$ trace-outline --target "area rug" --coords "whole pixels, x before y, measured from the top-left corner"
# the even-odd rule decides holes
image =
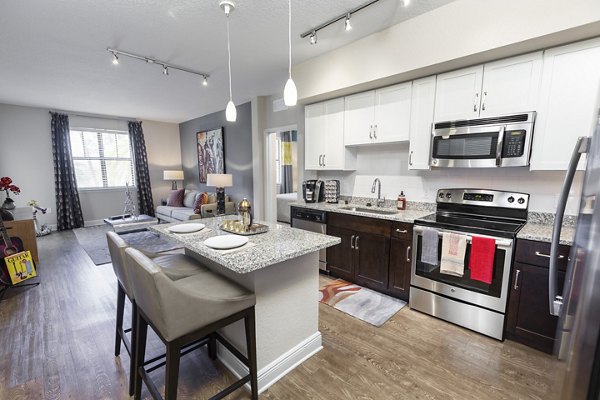
[[[368,323],[377,327],[381,326],[408,303],[406,302],[348,282],[339,279],[329,282],[320,287],[320,302]]]
[[[106,234],[111,228],[107,225],[82,228],[73,229],[73,231],[79,243],[96,265],[106,264],[111,262],[110,254],[108,248]],[[145,251],[156,252],[162,252],[182,248],[182,244],[178,242],[168,238],[160,236],[148,231],[138,231],[140,232],[125,233],[119,235],[130,245]]]

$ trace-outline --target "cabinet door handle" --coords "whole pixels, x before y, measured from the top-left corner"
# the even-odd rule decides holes
[[[351,238],[351,243],[350,241],[351,249],[354,249],[354,244],[353,244],[355,237],[355,235],[352,235]]]
[[[377,124],[374,125],[373,135],[374,139],[377,139]]]
[[[478,110],[478,105],[479,93],[477,93],[475,94],[475,98],[473,110],[475,112],[479,111]]]
[[[325,167],[326,166],[325,159],[326,155],[324,153],[323,158],[323,166]]]
[[[518,282],[521,270],[516,270],[515,280],[514,285],[514,290],[518,290],[519,288]]]
[[[370,139],[373,139],[373,135],[372,137],[373,131],[373,125],[370,125],[369,136]]]
[[[412,160],[413,151],[411,151],[409,155],[409,165],[411,166],[413,165]]]
[[[355,242],[354,246],[355,250],[359,250],[358,244],[359,240],[360,237],[358,236],[356,236]]]
[[[551,256],[547,254],[537,251],[536,250],[535,255],[541,257],[550,258]],[[558,255],[558,259],[564,259],[564,255]]]
[[[481,107],[482,111],[485,111],[486,110],[485,103],[487,95],[487,92],[483,92],[482,102],[482,106]]]
[[[410,256],[411,246],[408,246],[406,250],[406,261],[409,262],[411,261]]]
[[[319,161],[318,162],[319,166],[323,166],[322,165],[321,159],[322,155],[319,155]]]
[[[408,230],[400,230],[398,227],[395,231],[398,233],[404,233],[402,234],[408,233]]]

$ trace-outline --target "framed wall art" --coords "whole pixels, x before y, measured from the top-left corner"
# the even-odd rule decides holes
[[[198,167],[199,173],[199,183],[207,183],[207,174],[221,174],[225,173],[224,139],[223,134],[223,128],[220,128],[208,131],[197,132]]]

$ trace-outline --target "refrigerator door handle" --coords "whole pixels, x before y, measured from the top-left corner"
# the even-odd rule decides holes
[[[549,272],[549,307],[551,315],[558,316],[560,312],[563,302],[562,296],[557,296],[557,276],[558,248],[560,241],[561,230],[569,193],[572,185],[573,180],[581,155],[589,151],[590,137],[579,137],[571,157],[563,185],[559,198],[553,227],[550,257]]]

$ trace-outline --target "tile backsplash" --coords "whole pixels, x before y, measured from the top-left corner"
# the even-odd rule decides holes
[[[429,171],[416,171],[408,170],[408,144],[394,144],[384,146],[378,145],[363,147],[357,151],[357,171],[319,171],[318,179],[339,179],[341,183],[341,193],[348,196],[373,198],[377,195],[370,192],[375,178],[381,179],[381,196],[395,201],[400,191],[404,191],[408,201],[423,202],[434,202],[437,190],[443,188],[479,188],[523,192],[531,195],[529,210],[533,211],[554,213],[565,175],[565,171],[530,171],[526,168],[490,168],[468,169],[463,168],[437,169]],[[577,172],[566,210],[566,214],[577,214],[579,207],[578,201],[583,177],[583,172]]]

